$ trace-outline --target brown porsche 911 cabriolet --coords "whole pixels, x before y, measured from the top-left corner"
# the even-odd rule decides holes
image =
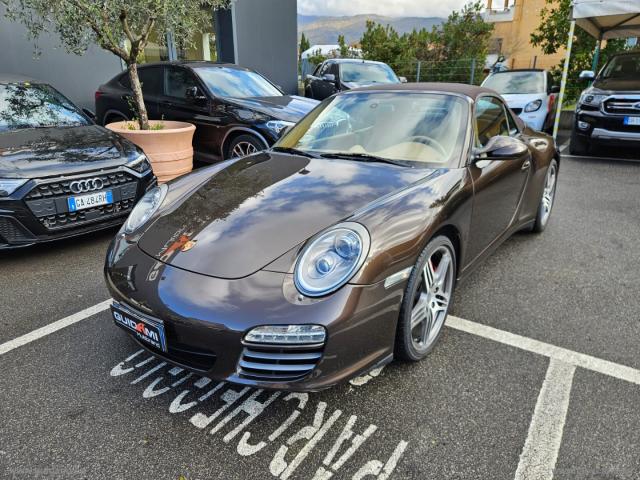
[[[339,94],[324,101],[281,138],[272,149],[203,169],[152,190],[138,204],[110,247],[104,272],[113,300],[113,320],[148,350],[170,362],[219,380],[266,388],[306,391],[320,390],[398,358],[417,362],[431,351],[441,334],[456,283],[514,232],[525,229],[540,232],[546,228],[553,204],[560,158],[552,138],[524,126],[495,92],[470,85],[425,83],[375,86]]]

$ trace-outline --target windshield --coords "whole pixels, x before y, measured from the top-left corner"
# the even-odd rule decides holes
[[[326,154],[343,154],[354,157],[370,156],[402,162],[410,166],[457,166],[462,150],[467,129],[468,104],[460,98],[446,94],[404,92],[358,92],[340,95],[326,100],[309,114],[278,142],[277,147],[292,148],[319,155]]]
[[[340,64],[341,78],[342,82],[370,83],[399,83],[399,79],[388,65],[382,64],[347,62]]]
[[[601,74],[600,78],[605,79],[611,78],[628,79],[637,79],[640,74],[640,54],[635,55],[625,55],[613,57],[610,61],[604,68]]]
[[[531,71],[523,72],[508,71],[492,74],[483,82],[483,86],[494,90],[500,94],[528,94],[545,93],[544,78],[544,72]]]
[[[88,125],[89,121],[72,103],[49,85],[39,84],[19,83],[21,84],[0,84],[0,132],[29,128],[62,127]]]
[[[195,70],[208,89],[213,95],[221,97],[233,97],[237,98],[254,97],[262,97],[283,96],[282,92],[259,74],[255,72],[232,68],[222,67],[210,67],[206,68],[198,68]]]

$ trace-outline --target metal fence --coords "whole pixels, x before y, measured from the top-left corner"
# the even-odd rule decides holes
[[[483,61],[473,58],[444,61],[428,61],[412,60],[405,62],[401,62],[391,65],[394,70],[398,75],[406,77],[409,82],[450,82],[472,84],[478,85],[485,79],[484,66]]]

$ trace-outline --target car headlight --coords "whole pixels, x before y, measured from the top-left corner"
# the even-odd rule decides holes
[[[589,105],[595,107],[599,107],[602,102],[607,95],[594,94],[590,93],[582,93],[579,100],[579,104],[584,104]]]
[[[127,167],[139,173],[144,173],[152,168],[147,156],[145,154],[141,154],[130,162],[126,164],[126,168]]]
[[[352,222],[346,222],[335,226],[319,235],[306,246],[298,258],[295,268],[294,281],[298,290],[305,295],[312,297],[319,297],[337,290],[352,278],[364,262],[369,252],[370,236],[365,227],[360,224]]]
[[[28,181],[24,179],[0,179],[0,197],[6,196],[10,195]]]
[[[525,106],[524,111],[527,112],[533,112],[539,110],[542,105],[542,101],[541,99],[537,99],[537,100],[530,102]]]
[[[136,205],[131,212],[124,226],[124,232],[130,234],[137,230],[141,226],[146,223],[157,210],[163,202],[168,188],[165,183],[152,189],[145,194]]]
[[[273,120],[266,122],[266,127],[271,130],[277,135],[279,135],[282,130],[287,127],[295,125],[295,123],[287,121],[277,120]]]

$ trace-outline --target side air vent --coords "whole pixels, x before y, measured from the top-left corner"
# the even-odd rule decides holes
[[[266,381],[288,381],[302,378],[312,372],[317,365],[322,356],[323,344],[299,345],[259,345],[246,343],[238,365],[238,373],[241,377],[253,380]]]

